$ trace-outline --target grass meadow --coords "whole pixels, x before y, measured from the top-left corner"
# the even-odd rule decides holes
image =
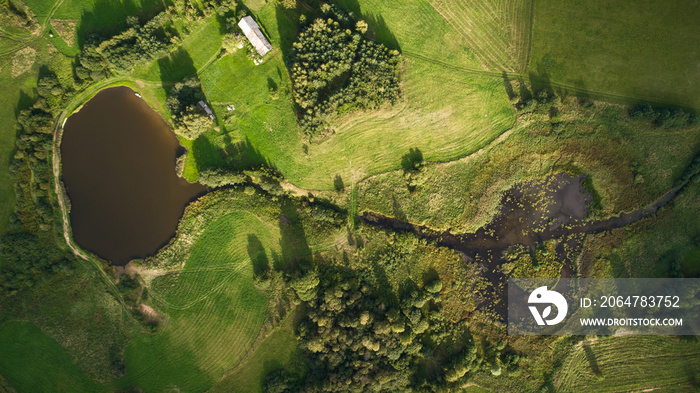
[[[700,10],[695,2],[662,2],[647,0],[636,2],[631,6],[625,3],[596,0],[565,7],[555,0],[534,1],[534,19],[529,71],[539,76],[584,90],[591,90],[590,96],[603,93],[624,103],[647,101],[676,105],[700,111],[700,97],[697,93],[700,83],[697,66],[700,62],[700,51],[694,43],[700,35],[700,25],[696,22],[700,16]]]
[[[562,121],[554,128],[548,114],[541,111],[523,115],[508,137],[489,146],[477,155],[443,164],[427,165],[422,171],[420,183],[415,190],[409,190],[402,169],[371,177],[360,183],[359,210],[370,210],[443,229],[452,228],[456,231],[471,232],[487,223],[499,205],[502,192],[523,180],[540,178],[554,172],[562,171],[590,176],[592,189],[599,195],[599,207],[591,212],[593,216],[606,217],[647,205],[671,189],[700,148],[700,127],[670,130],[653,127],[647,122],[629,120],[626,108],[619,105],[603,103],[581,105],[575,97],[565,97],[556,109]]]
[[[168,319],[154,337],[145,336],[129,345],[126,350],[127,369],[134,370],[134,375],[127,374],[126,380],[137,384],[148,390],[158,390],[172,383],[187,391],[200,391],[210,386],[222,376],[224,372],[238,364],[257,337],[267,314],[267,297],[253,286],[253,270],[247,250],[249,236],[254,236],[262,241],[270,259],[272,251],[279,247],[278,241],[279,235],[277,228],[262,221],[252,213],[229,213],[210,224],[194,245],[182,271],[158,277],[151,282],[149,294],[154,307],[167,315]]]
[[[276,48],[258,67],[242,53],[222,54],[220,47],[223,30],[217,17],[204,19],[183,42],[182,48],[165,58],[138,66],[132,74],[106,79],[76,94],[66,109],[74,110],[104,87],[124,84],[139,92],[167,121],[164,103],[171,85],[187,76],[197,76],[217,118],[217,126],[195,141],[181,141],[188,150],[184,176],[193,182],[204,167],[241,167],[267,161],[296,186],[309,190],[333,190],[336,175],[352,190],[351,205],[351,217],[366,209],[444,229],[472,231],[490,220],[503,190],[522,180],[560,171],[588,174],[601,203],[597,216],[607,216],[648,204],[670,188],[700,148],[700,128],[667,130],[629,119],[625,106],[562,97],[554,127],[551,113],[515,114],[499,71],[529,72],[532,76],[631,104],[644,99],[699,109],[697,68],[700,54],[691,43],[698,37],[697,14],[679,2],[660,7],[647,0],[630,7],[601,1],[564,7],[549,0],[412,1],[338,0],[338,4],[370,24],[367,36],[402,52],[402,99],[395,105],[346,115],[333,122],[336,133],[317,143],[305,144],[298,130],[285,59],[297,31],[299,14],[315,17],[317,11],[304,4],[291,12],[266,1],[244,1]],[[251,254],[277,265],[287,259],[333,249],[355,253],[346,232],[312,220],[300,209],[269,201],[257,193],[219,190],[191,204],[183,217],[175,239],[147,262],[145,302],[159,314],[159,330],[147,332],[115,298],[96,269],[83,265],[34,288],[19,301],[0,303],[0,391],[7,383],[22,391],[122,391],[138,386],[146,392],[163,390],[260,392],[263,377],[270,370],[296,363],[298,353],[290,317],[265,337],[272,310],[270,293],[254,286]],[[0,28],[0,227],[5,228],[14,203],[14,186],[7,170],[14,149],[16,114],[33,101],[39,65],[50,64],[61,80],[72,80],[71,57],[80,41],[70,48],[60,37],[48,38],[48,24],[55,19],[78,21],[77,32],[118,29],[130,14],[148,15],[162,7],[160,0],[61,0],[54,2],[26,0],[45,30],[33,36],[7,25]],[[698,348],[680,338],[606,338],[575,348],[559,369],[533,366],[530,370],[538,381],[555,372],[554,387],[563,391],[604,391],[614,385],[627,390],[688,388],[698,372]],[[700,274],[698,186],[696,182],[654,220],[616,230],[594,258],[594,273],[659,276],[667,273],[666,258],[677,258],[686,277]],[[410,251],[405,263],[385,267],[389,285],[397,288],[406,280],[421,281],[426,271],[435,271],[446,284],[444,306],[451,321],[459,321],[475,307],[469,280],[474,277],[456,253],[395,234],[366,232],[373,237],[366,247],[367,256],[396,243]],[[418,149],[427,163],[416,190],[409,192],[400,163],[410,149]],[[30,45],[37,55],[24,73],[13,75],[14,53]],[[464,391],[481,391],[494,378],[480,374],[477,385]],[[296,220],[292,230],[278,223],[280,213]],[[124,376],[110,371],[116,360],[124,362]],[[357,269],[371,268],[352,257]],[[514,378],[507,387],[524,389]]]
[[[276,356],[280,365],[286,364],[285,357],[291,357],[295,339],[288,324],[276,330],[258,344],[262,351],[251,352],[255,343],[265,331],[263,326],[271,316],[268,306],[270,292],[256,287],[253,281],[254,266],[251,258],[267,263],[270,269],[294,253],[293,249],[308,247],[315,250],[324,250],[327,244],[287,233],[277,221],[277,216],[284,211],[278,206],[257,195],[249,195],[240,191],[222,190],[206,196],[189,206],[180,226],[177,237],[149,262],[158,273],[148,280],[148,303],[165,317],[157,333],[137,335],[124,351],[127,373],[118,383],[122,388],[137,385],[148,391],[160,391],[170,386],[175,386],[184,391],[203,391],[226,375],[235,379],[236,370],[254,369],[259,374],[270,367],[270,358]],[[325,236],[336,237],[335,233],[325,230],[315,231],[322,241]],[[276,343],[285,343],[290,352],[269,348]],[[250,389],[254,388],[255,379],[250,379]]]
[[[303,365],[297,362],[300,356],[293,325],[294,319],[290,316],[256,348],[254,352],[229,374],[210,389],[211,392],[231,393],[262,393],[265,378],[268,373],[284,366],[290,366],[299,370],[300,374],[304,372]]]
[[[9,383],[20,392],[38,392],[42,391],[63,392],[89,391],[94,392],[106,390],[101,386],[86,376],[73,362],[70,355],[59,343],[47,336],[35,325],[24,322],[11,322],[3,325],[0,330],[0,372]]]
[[[530,0],[490,0],[468,1],[445,1],[432,0],[431,4],[463,39],[465,44],[476,54],[486,68],[493,70],[503,70],[511,72],[522,72],[527,68],[530,44],[532,21],[532,8],[534,1]]]

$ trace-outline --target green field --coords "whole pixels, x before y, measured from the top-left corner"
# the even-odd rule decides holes
[[[422,170],[419,186],[409,191],[402,169],[369,178],[360,183],[360,210],[370,210],[437,228],[469,232],[474,231],[490,220],[500,202],[502,192],[521,181],[540,178],[554,171],[564,171],[591,176],[592,187],[599,195],[600,208],[592,213],[604,218],[646,205],[670,190],[700,147],[700,127],[669,130],[652,127],[647,123],[630,121],[624,107],[602,103],[583,108],[573,96],[562,100],[555,108],[563,120],[555,130],[547,112],[540,110],[524,115],[507,138],[491,145],[478,154],[468,158],[443,164],[429,165]],[[684,220],[692,221],[696,218],[691,195],[681,196],[692,213],[684,215]],[[669,243],[666,237],[658,237],[650,243]],[[666,227],[668,232],[676,221],[669,220]],[[659,244],[655,249],[667,249],[672,247]]]
[[[375,112],[357,113],[338,120],[335,126],[337,133],[322,142],[308,145],[306,153],[298,132],[289,93],[290,84],[280,51],[257,68],[240,53],[226,56],[208,66],[200,75],[206,96],[214,103],[232,103],[237,107],[233,120],[224,124],[229,134],[215,137],[213,144],[223,150],[231,143],[246,140],[268,161],[279,170],[294,184],[302,188],[328,190],[333,188],[333,179],[337,174],[347,181],[358,181],[367,176],[400,167],[401,158],[411,148],[419,148],[430,161],[449,161],[469,154],[484,146],[513,125],[514,118],[500,79],[469,74],[454,69],[437,67],[428,59],[433,58],[460,63],[476,61],[465,49],[449,50],[457,45],[448,39],[450,28],[428,4],[423,2],[389,5],[383,2],[369,2],[359,11],[370,18],[381,13],[388,25],[374,34],[391,46],[388,33],[407,55],[404,72],[404,99],[394,107]],[[287,43],[279,37],[294,31],[293,24],[297,14],[279,10],[268,4],[256,15],[270,36],[272,44],[285,52]],[[444,32],[444,37],[438,37],[439,44],[429,45],[411,33],[419,21],[430,29]],[[227,115],[219,106],[216,110],[220,118]],[[449,89],[456,84],[460,89]]]
[[[381,292],[372,307],[384,310],[405,302],[405,296],[438,278],[440,286],[423,307],[437,333],[456,327],[465,331],[420,341],[427,355],[418,362],[426,380],[462,392],[513,391],[687,391],[699,389],[700,353],[696,337],[512,337],[477,306],[484,281],[480,265],[453,251],[412,235],[371,227],[356,218],[367,210],[453,233],[474,231],[491,221],[504,191],[521,182],[563,172],[588,176],[586,187],[596,196],[588,218],[601,219],[644,207],[674,187],[700,149],[700,125],[666,128],[630,118],[626,105],[645,101],[700,110],[697,39],[700,10],[696,3],[645,1],[633,5],[600,1],[564,5],[548,0],[406,0],[338,0],[333,2],[369,24],[365,36],[401,53],[400,78],[402,96],[395,105],[346,114],[331,121],[335,132],[319,141],[307,142],[299,129],[287,63],[301,21],[321,16],[320,2],[299,0],[295,9],[284,9],[278,1],[243,0],[247,12],[259,23],[275,49],[256,66],[243,50],[225,54],[221,48],[226,21],[215,12],[190,10],[198,17],[174,15],[172,26],[183,38],[179,46],[161,58],[138,64],[130,74],[109,77],[78,90],[64,102],[64,115],[74,111],[105,87],[125,85],[134,89],[169,122],[165,101],[172,86],[186,77],[197,78],[216,117],[216,125],[194,141],[180,139],[188,151],[183,176],[192,182],[210,166],[246,170],[264,163],[280,171],[297,197],[266,193],[264,183],[214,190],[187,206],[173,239],[154,256],[122,269],[92,258],[47,273],[29,287],[0,300],[0,392],[11,386],[19,392],[167,391],[263,393],[266,375],[281,368],[296,377],[313,377],[310,349],[298,324],[314,306],[302,304],[291,285],[313,267],[328,282],[355,275]],[[159,0],[60,0],[53,2],[25,0],[39,21],[34,34],[14,25],[0,26],[0,227],[5,229],[13,209],[15,185],[7,170],[15,151],[16,115],[34,102],[40,66],[50,66],[64,87],[73,87],[73,63],[83,36],[95,30],[107,36],[126,27],[126,17],[135,13],[144,21],[170,4]],[[694,182],[652,218],[585,239],[575,273],[587,276],[700,276],[700,183]],[[443,384],[450,358],[464,343],[449,341],[464,334],[474,338],[482,361],[502,362],[492,356],[494,347],[522,355],[517,371],[495,376],[486,362],[454,385]],[[75,20],[76,43],[71,47],[54,32],[60,20]],[[533,81],[559,92],[542,100]],[[422,165],[412,174],[408,155],[420,156]],[[531,259],[522,258],[517,271],[533,271]],[[58,223],[54,235],[59,248],[66,248]],[[371,358],[371,342],[357,348]],[[551,251],[556,240],[531,254]],[[130,275],[137,290],[124,289]]]
[[[590,89],[590,95],[607,97],[626,103],[646,101],[677,105],[700,111],[700,97],[697,93],[700,83],[697,66],[700,62],[700,51],[694,43],[700,35],[700,25],[696,23],[700,15],[700,10],[695,2],[662,2],[650,0],[635,2],[633,6],[625,3],[600,0],[578,3],[574,6],[564,6],[558,1],[544,0],[535,2],[532,48],[528,70],[533,74],[586,91]]]
[[[149,263],[155,265],[157,273],[149,280],[148,291],[151,307],[168,317],[155,335],[140,335],[126,348],[125,361],[128,372],[118,385],[125,387],[136,384],[149,391],[157,391],[171,385],[187,391],[201,391],[219,381],[228,371],[237,367],[256,367],[257,358],[250,358],[253,344],[263,332],[263,325],[271,316],[268,306],[268,296],[271,292],[257,288],[253,282],[254,267],[251,258],[266,261],[270,265],[280,260],[280,256],[290,257],[299,246],[277,224],[276,217],[279,207],[264,200],[258,196],[228,190],[208,195],[189,207],[182,221],[178,236]],[[261,344],[262,349],[269,340],[289,343],[289,326]],[[310,243],[311,248],[326,246]],[[323,231],[316,235],[326,236]]]
[[[61,345],[46,335],[36,326],[26,322],[10,322],[3,325],[0,329],[0,372],[14,388],[21,392],[30,392],[51,391],[56,392],[101,391],[105,389],[87,377],[79,368],[74,365],[70,355]]]
[[[264,378],[268,373],[284,366],[301,367],[301,365],[293,362],[300,360],[293,328],[293,318],[289,318],[264,340],[247,359],[216,384],[210,391],[215,392],[248,393],[262,393]]]
[[[154,391],[173,383],[185,390],[202,390],[220,378],[225,371],[237,365],[258,335],[267,314],[267,297],[253,286],[252,278],[253,270],[246,249],[249,237],[254,236],[262,240],[266,250],[278,246],[276,228],[270,226],[249,213],[230,213],[210,224],[194,245],[182,271],[157,277],[151,282],[150,293],[154,307],[167,315],[169,319],[155,337],[145,337],[134,342],[126,349],[126,364],[135,374],[127,374],[126,379],[148,390]],[[190,373],[181,373],[186,368]]]

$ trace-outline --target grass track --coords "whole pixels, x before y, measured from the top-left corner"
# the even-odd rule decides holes
[[[431,4],[445,19],[465,41],[467,46],[475,53],[486,67],[493,70],[504,70],[514,72],[522,72],[527,66],[530,39],[532,0],[495,0],[459,1],[431,0]]]

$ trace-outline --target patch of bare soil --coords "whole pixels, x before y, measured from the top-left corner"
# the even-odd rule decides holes
[[[28,46],[15,53],[15,54],[12,60],[12,76],[16,78],[22,74],[30,70],[34,63],[36,58],[36,50],[33,48]]]
[[[75,42],[75,32],[77,24],[77,20],[65,19],[52,19],[51,24],[60,37],[70,46],[73,46]]]

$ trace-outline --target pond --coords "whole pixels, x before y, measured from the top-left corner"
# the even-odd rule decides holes
[[[201,184],[191,184],[176,174],[176,157],[182,148],[178,140],[162,117],[128,87],[115,87],[101,91],[66,121],[61,146],[63,180],[71,203],[70,219],[74,240],[83,248],[116,265],[123,265],[134,259],[152,255],[174,235],[180,218],[187,204],[207,190]]]

